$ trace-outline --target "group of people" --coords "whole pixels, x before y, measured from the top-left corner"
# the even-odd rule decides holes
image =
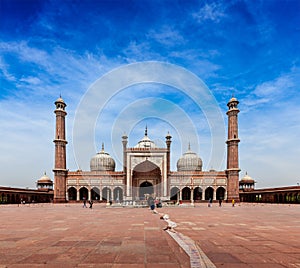
[[[208,205],[208,207],[212,207],[212,198],[209,198]],[[223,206],[222,205],[222,199],[220,198],[218,202],[219,202],[219,207]],[[232,199],[232,207],[236,206],[235,205],[235,201],[236,200]]]
[[[84,199],[83,197],[83,208],[87,208],[86,201],[85,197]],[[89,208],[92,209],[93,203],[93,201],[91,200],[88,201],[89,205]]]
[[[149,196],[147,200],[148,204],[148,205],[150,208],[152,212],[156,213],[157,211],[156,212],[155,208],[161,208],[162,206],[161,200],[157,198],[154,199],[152,196]]]

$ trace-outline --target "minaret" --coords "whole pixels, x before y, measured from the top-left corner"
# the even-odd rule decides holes
[[[123,136],[122,136],[123,152],[123,172],[125,173],[125,177],[126,177],[127,165],[127,154],[126,152],[127,148],[128,138],[125,132]]]
[[[171,139],[172,137],[169,133],[169,131],[167,135],[165,138],[166,138],[167,152],[167,174],[171,173],[170,172],[170,151],[171,141],[172,143]]]
[[[53,170],[54,174],[54,202],[66,202],[66,179],[67,175],[66,162],[66,148],[67,140],[66,142],[65,118],[67,114],[65,110],[66,105],[63,99],[60,96],[55,102],[56,108],[54,112],[56,115],[56,129],[54,142],[55,146],[55,165]]]
[[[238,149],[238,145],[240,141],[238,137],[238,115],[239,111],[238,106],[239,101],[235,98],[233,96],[227,104],[228,108],[227,114],[228,118],[228,138],[226,142],[227,144],[227,169],[226,171],[228,180],[227,183],[227,200],[230,201],[234,200],[239,202],[239,171],[240,173],[239,164]]]

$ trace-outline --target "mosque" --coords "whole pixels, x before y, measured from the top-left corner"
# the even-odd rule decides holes
[[[65,123],[67,114],[65,101],[60,97],[55,102],[56,127],[54,143],[55,147],[54,186],[54,202],[78,201],[83,199],[104,201],[129,202],[144,200],[151,195],[163,201],[171,201],[176,202],[187,201],[194,202],[212,199],[229,201],[234,200],[239,202],[239,161],[238,154],[239,150],[238,145],[240,141],[238,137],[238,100],[233,97],[229,100],[227,113],[228,121],[227,154],[227,169],[219,171],[213,170],[206,171],[202,169],[202,160],[190,147],[177,162],[177,171],[172,171],[170,167],[172,136],[168,133],[165,138],[165,147],[158,147],[151,139],[146,128],[143,138],[133,147],[128,147],[128,139],[126,135],[120,138],[120,146],[123,146],[123,170],[115,171],[115,160],[105,150],[103,144],[101,150],[90,159],[90,171],[79,170],[75,171],[68,170],[66,164],[66,149],[67,145]]]
[[[158,147],[150,138],[146,127],[143,138],[133,147],[128,147],[128,137],[124,134],[119,143],[123,148],[123,170],[115,171],[115,161],[105,150],[103,144],[101,150],[90,159],[90,171],[79,170],[75,171],[68,170],[66,164],[66,149],[67,145],[65,123],[67,113],[66,104],[62,98],[58,98],[55,102],[56,126],[54,143],[55,147],[54,182],[45,174],[36,182],[37,189],[12,188],[0,186],[0,204],[30,203],[53,202],[77,202],[83,199],[108,202],[124,203],[143,202],[150,195],[171,203],[187,202],[191,204],[211,199],[216,200],[251,202],[282,203],[300,203],[300,185],[273,188],[255,189],[255,181],[247,174],[239,181],[239,153],[238,145],[240,141],[238,137],[238,102],[237,98],[231,98],[227,104],[228,108],[226,113],[228,118],[227,157],[227,165],[226,170],[217,171],[213,170],[206,171],[202,169],[202,159],[190,148],[177,160],[177,171],[170,170],[172,136],[168,133],[165,138],[165,147]]]

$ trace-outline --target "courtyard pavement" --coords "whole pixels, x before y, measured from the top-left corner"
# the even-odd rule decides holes
[[[79,204],[48,204],[0,205],[0,267],[125,267],[132,268],[145,267],[162,268],[209,267],[222,267],[235,268],[252,267],[259,268],[300,267],[300,205],[260,204],[249,204],[245,203],[237,204],[233,207],[225,202],[221,208],[216,204],[209,208],[206,204],[198,204],[194,207],[164,207],[156,210],[160,213],[155,215],[147,208],[125,208],[107,207],[103,204],[94,204],[93,209],[84,208]],[[177,223],[176,233],[162,231],[167,222],[160,219],[160,214],[168,214],[171,220]]]

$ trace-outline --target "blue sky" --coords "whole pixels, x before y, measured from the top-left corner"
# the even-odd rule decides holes
[[[83,1],[31,0],[0,0],[0,7],[0,149],[0,185],[32,188],[45,171],[52,178],[54,151],[54,102],[61,94],[67,105],[68,169],[75,170],[79,167],[88,171],[90,158],[101,148],[101,143],[105,142],[105,149],[116,159],[118,171],[122,169],[121,136],[125,131],[129,137],[129,145],[134,146],[142,137],[147,123],[149,136],[159,144],[164,145],[164,138],[168,130],[173,137],[172,150],[172,169],[176,171],[176,161],[186,150],[190,141],[193,150],[201,156],[205,169],[226,169],[225,163],[215,164],[212,154],[212,127],[203,110],[191,97],[180,89],[157,83],[144,83],[120,89],[97,113],[93,134],[94,151],[83,151],[79,157],[73,142],[74,137],[85,138],[76,126],[76,120],[80,105],[94,83],[105,74],[125,65],[147,61],[167,63],[187,70],[201,79],[214,97],[223,117],[224,125],[219,127],[224,136],[221,140],[220,157],[224,158],[226,134],[226,105],[232,94],[240,100],[239,126],[241,178],[246,172],[258,182],[257,188],[300,184],[298,168],[300,152],[300,61],[300,2],[279,0],[257,1],[199,1],[153,0],[117,1],[87,0]],[[99,90],[98,99],[111,89]],[[85,120],[90,121],[91,116],[87,115]]]

